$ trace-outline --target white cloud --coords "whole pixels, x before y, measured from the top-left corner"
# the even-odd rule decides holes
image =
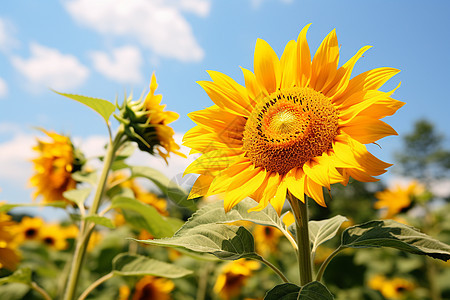
[[[206,0],[182,0],[174,1],[152,0],[73,0],[65,3],[65,7],[75,20],[81,24],[93,29],[102,34],[121,37],[132,37],[144,47],[150,49],[158,56],[173,58],[183,61],[199,61],[204,57],[204,52],[195,39],[191,26],[183,16],[182,12],[191,12],[203,17],[209,14],[210,2]]]
[[[89,74],[89,70],[83,65],[79,61],[75,56],[67,54],[63,54],[56,49],[49,48],[33,42],[30,46],[31,57],[26,59],[15,56],[12,58],[12,62],[15,68],[26,77],[35,88],[46,87],[62,90],[73,89],[84,83]]]
[[[18,134],[8,141],[0,144],[0,165],[2,166],[0,169],[0,180],[19,184],[19,186],[25,186],[28,179],[31,175],[31,165],[30,160],[33,156],[32,148],[36,142],[33,136],[22,134]]]
[[[95,69],[106,77],[119,82],[126,83],[140,82],[142,79],[142,75],[140,69],[143,61],[141,53],[138,48],[131,46],[125,46],[113,50],[111,55],[100,51],[93,51],[90,55]]]
[[[4,19],[0,18],[0,50],[3,51],[7,51],[12,48],[13,48],[18,45],[18,41],[14,38],[12,37],[11,33],[15,31],[14,27],[11,24],[11,23]]]
[[[267,0],[250,0],[253,8],[255,8],[255,9],[260,7],[262,3],[266,1]],[[293,3],[293,0],[278,0],[281,2],[286,4],[290,4]]]
[[[6,83],[0,76],[0,99],[6,97],[6,96],[8,93],[8,88]]]

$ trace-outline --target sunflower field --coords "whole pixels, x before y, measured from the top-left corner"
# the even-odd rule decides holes
[[[152,166],[130,164],[129,159],[135,152],[142,152],[165,161],[174,156],[186,157],[174,139],[174,131],[169,125],[180,116],[162,104],[162,95],[157,94],[158,82],[153,72],[148,92],[139,98],[129,95],[112,101],[55,91],[92,109],[105,123],[108,141],[101,156],[87,157],[69,136],[39,127],[33,153],[33,176],[28,180],[34,191],[31,199],[20,204],[2,200],[0,208],[0,299],[22,299],[213,300],[254,299],[381,300],[385,299],[436,300],[450,299],[450,201],[432,193],[434,179],[450,176],[450,150],[443,147],[443,138],[428,120],[419,120],[408,135],[402,137],[404,150],[396,154],[397,171],[409,180],[388,187],[377,179],[393,165],[376,158],[365,146],[398,133],[381,118],[394,115],[405,103],[394,98],[396,88],[389,91],[379,90],[400,71],[392,67],[379,67],[354,75],[352,71],[369,46],[363,47],[339,67],[340,49],[335,29],[325,37],[313,56],[307,40],[309,24],[285,46],[280,57],[264,39],[257,39],[252,70],[242,68],[244,84],[218,71],[207,71],[211,79],[198,82],[210,99],[203,110],[191,112],[188,117],[197,125],[185,133],[182,144],[191,149],[192,163],[182,172],[185,176],[177,181],[166,177],[163,171]],[[55,221],[17,212],[17,207],[45,207],[66,211],[67,218]],[[185,178],[195,179],[187,185]]]

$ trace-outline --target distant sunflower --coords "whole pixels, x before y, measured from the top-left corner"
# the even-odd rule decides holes
[[[415,287],[414,283],[404,278],[396,277],[391,279],[387,278],[382,275],[377,275],[370,278],[369,283],[369,287],[375,290],[377,290],[387,299],[397,300],[398,299],[408,299],[408,292],[412,291]]]
[[[136,283],[135,290],[133,295],[132,300],[145,300],[149,299],[168,300],[172,299],[170,293],[175,287],[174,283],[170,280],[165,278],[160,278],[152,276],[145,276]]]
[[[424,192],[424,188],[419,184],[415,181],[414,181],[405,186],[397,185],[393,188],[391,188],[375,193],[375,197],[379,200],[373,205],[377,209],[383,209],[382,218],[388,219],[393,218],[404,209],[410,207],[414,196],[417,196]]]
[[[221,273],[218,277],[216,282],[214,286],[214,292],[219,295],[223,299],[228,300],[240,294],[241,289],[245,284],[250,276],[251,276],[253,271],[259,269],[260,265],[259,262],[250,260],[241,259],[226,264],[223,268]]]
[[[351,73],[356,62],[370,46],[365,46],[339,69],[339,46],[334,29],[324,40],[312,60],[306,37],[308,25],[300,32],[297,41],[292,40],[286,46],[280,60],[268,43],[258,38],[256,43],[254,59],[254,73],[242,67],[246,86],[239,85],[231,78],[219,72],[207,71],[213,80],[199,82],[215,105],[200,111],[189,113],[189,117],[198,125],[187,132],[184,138],[184,144],[192,149],[191,153],[203,153],[184,172],[201,174],[191,191],[190,198],[220,194],[224,194],[225,210],[229,210],[244,198],[251,197],[260,203],[252,210],[260,210],[270,203],[280,214],[288,191],[303,202],[305,193],[319,204],[325,206],[322,187],[329,189],[332,183],[341,183],[346,185],[350,177],[363,182],[378,181],[373,177],[384,173],[390,165],[378,159],[368,152],[364,144],[373,143],[383,137],[398,134],[390,126],[378,119],[395,113],[404,103],[391,98],[393,91],[385,92],[377,90],[400,70],[390,68],[380,68],[368,71],[351,79]]]
[[[11,216],[5,213],[0,213],[0,269],[5,268],[9,270],[14,270],[19,262],[20,258],[17,249],[17,244],[13,242],[14,236],[13,231],[15,226],[16,226],[15,222],[11,220]]]
[[[33,240],[37,239],[40,230],[44,224],[44,220],[38,217],[33,217],[33,218],[25,216],[21,220],[19,224],[14,228],[15,238],[18,243],[29,240]]]
[[[72,173],[81,169],[82,162],[82,158],[75,154],[75,149],[69,137],[58,134],[54,132],[50,132],[42,130],[51,140],[45,141],[38,139],[38,145],[33,148],[40,156],[32,160],[35,173],[30,179],[30,185],[38,189],[34,192],[34,197],[43,196],[43,202],[51,202],[64,200],[63,193],[76,187],[76,182],[72,177]]]
[[[63,250],[67,249],[68,245],[66,233],[65,229],[57,224],[48,224],[43,226],[39,232],[38,239],[46,245],[56,250]]]
[[[257,251],[264,256],[277,251],[280,237],[283,236],[283,233],[275,227],[258,225],[253,229],[253,233],[256,247]]]

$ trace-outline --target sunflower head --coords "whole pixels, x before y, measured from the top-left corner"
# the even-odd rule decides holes
[[[408,299],[408,293],[415,289],[415,284],[411,281],[404,278],[396,277],[389,279],[382,275],[376,275],[371,277],[369,281],[369,287],[380,292],[385,298],[390,299]]]
[[[259,262],[254,261],[250,260],[241,259],[226,264],[223,268],[221,273],[218,277],[216,282],[214,286],[214,292],[219,295],[223,299],[228,300],[240,294],[241,289],[245,284],[250,276],[251,276],[253,271],[259,269],[260,265]]]
[[[297,39],[288,42],[280,59],[267,42],[258,38],[256,43],[253,67],[255,72],[242,68],[245,85],[241,85],[228,76],[217,71],[208,71],[212,81],[198,82],[215,104],[201,111],[193,112],[188,115],[197,125],[186,133],[183,140],[184,144],[192,149],[191,153],[202,153],[184,172],[201,174],[192,189],[190,199],[201,196],[220,195],[224,197],[225,211],[229,210],[244,198],[251,197],[260,204],[252,210],[260,210],[270,203],[280,215],[288,192],[303,202],[305,194],[324,207],[323,188],[330,189],[331,184],[338,183],[346,185],[350,177],[363,182],[377,181],[376,176],[383,174],[390,165],[378,159],[367,151],[365,144],[374,143],[383,137],[398,134],[391,127],[379,119],[396,112],[404,103],[391,98],[393,91],[383,92],[378,89],[399,71],[392,68],[380,68],[368,71],[352,78],[352,71],[356,63],[370,47],[365,46],[339,68],[339,44],[334,30],[325,38],[312,58],[306,38],[309,25],[302,29]]]
[[[29,240],[35,240],[38,238],[40,229],[43,227],[44,223],[43,219],[42,219],[38,217],[33,217],[33,218],[25,216],[21,219],[20,223],[16,225],[14,230],[15,234],[15,239],[16,239],[18,243]]]
[[[280,237],[283,235],[280,230],[274,227],[258,225],[253,229],[253,233],[256,247],[257,251],[264,256],[277,251]]]
[[[399,213],[411,207],[414,200],[418,197],[423,194],[425,190],[424,187],[417,182],[413,181],[406,186],[396,185],[395,187],[386,189],[382,191],[375,193],[375,196],[378,200],[374,204],[374,208],[382,210],[382,218],[386,219],[390,219],[395,217]]]
[[[44,202],[51,202],[64,200],[63,193],[68,190],[74,189],[77,183],[72,177],[73,173],[81,170],[86,160],[82,152],[73,145],[69,137],[52,132],[42,130],[50,140],[46,141],[38,139],[38,144],[32,149],[38,153],[38,157],[32,160],[34,167],[34,174],[30,179],[30,184],[37,189],[34,193],[34,199],[41,195]]]
[[[165,105],[161,105],[162,95],[155,95],[155,91],[158,85],[154,74],[152,74],[150,86],[150,91],[145,97],[142,97],[136,101],[133,101],[131,96],[126,98],[119,110],[119,115],[115,115],[115,118],[124,125],[125,133],[128,139],[137,143],[140,150],[147,152],[153,155],[156,150],[161,157],[167,162],[167,158],[173,153],[185,157],[179,150],[180,146],[174,142],[174,130],[167,125],[179,118],[177,113],[169,111],[164,111]]]
[[[17,245],[14,241],[16,223],[11,219],[11,216],[5,213],[0,213],[0,269],[5,268],[9,270],[14,270],[19,262],[20,260],[19,254],[17,250]]]
[[[133,295],[132,300],[138,300],[153,299],[168,300],[172,299],[171,294],[170,296],[171,291],[175,288],[173,281],[164,278],[160,278],[152,276],[145,276],[136,283],[135,290]]]
[[[56,250],[63,250],[67,249],[68,245],[66,232],[64,228],[57,224],[48,224],[43,226],[39,232],[38,239],[43,243],[49,247]]]

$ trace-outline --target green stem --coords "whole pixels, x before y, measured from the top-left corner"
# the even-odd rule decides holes
[[[305,197],[305,204],[290,193],[288,193],[288,199],[290,203],[295,219],[296,229],[296,237],[298,248],[298,259],[300,278],[300,285],[303,286],[313,281],[313,279],[311,249],[309,234],[308,219],[307,197]]]
[[[326,268],[330,262],[343,248],[340,247],[333,251],[322,264],[316,276],[316,281],[321,281]]]
[[[113,277],[114,275],[113,273],[109,273],[105,275],[97,280],[93,283],[82,293],[78,299],[79,300],[84,300],[89,294],[91,292],[97,287],[104,282],[109,279]]]
[[[93,230],[94,226],[90,226],[86,220],[82,220],[80,231],[77,240],[75,250],[64,296],[63,300],[72,300],[74,299],[82,265],[90,237]],[[121,141],[123,134],[122,128],[119,128],[119,131],[115,138],[114,142],[108,144],[107,152],[104,158],[103,170],[99,179],[96,192],[93,201],[92,206],[90,207],[88,215],[91,216],[96,214],[100,205],[105,189],[108,174],[115,157],[115,153],[122,143]]]
[[[51,300],[51,298],[48,294],[44,289],[37,285],[37,283],[33,282],[31,282],[31,288],[37,292],[42,295],[42,297],[46,300]]]
[[[260,258],[258,260],[262,262],[272,269],[285,283],[289,283],[289,281],[279,269],[271,263],[262,257],[258,257]]]

